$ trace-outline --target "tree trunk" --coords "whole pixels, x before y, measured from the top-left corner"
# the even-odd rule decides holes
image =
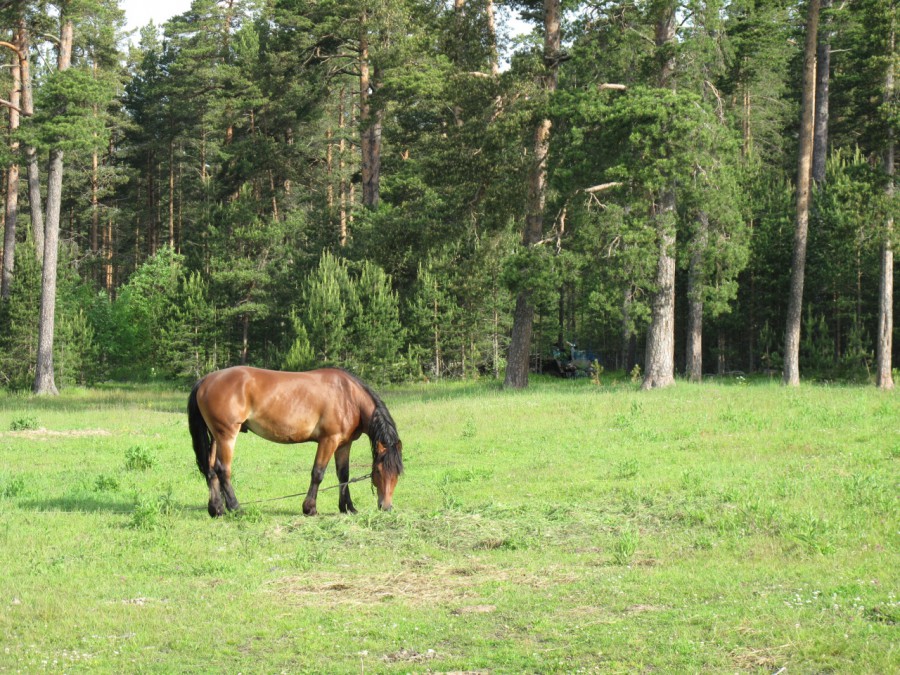
[[[17,159],[19,148],[19,142],[14,138],[19,125],[19,110],[21,103],[21,89],[20,52],[15,54],[14,59],[15,63],[11,69],[12,79],[9,113],[10,151],[14,159],[7,172],[5,212],[4,243],[2,263],[2,281],[0,281],[0,299],[5,300],[9,299],[13,279],[16,231],[16,224],[18,213],[19,167]],[[16,47],[21,50],[20,42]]]
[[[367,11],[363,10],[361,24],[360,47],[360,116],[363,127],[361,133],[361,158],[362,204],[368,208],[377,208],[380,199],[381,147],[382,125],[382,111],[373,112],[370,99],[374,89],[370,72]]]
[[[63,150],[56,148],[51,150],[48,177],[47,207],[40,308],[38,349],[35,380],[33,389],[35,394],[44,395],[58,395],[58,390],[55,384],[53,361],[53,349],[55,333],[55,309],[60,220],[63,174]],[[58,60],[58,71],[64,71],[70,67],[73,36],[73,21],[63,19]]]
[[[249,345],[249,330],[250,318],[248,313],[244,313],[242,316],[242,334],[241,365],[248,365]]]
[[[27,168],[29,199],[35,254],[38,262],[42,262],[44,246],[44,224],[42,200],[40,186],[38,157],[36,149],[32,146],[26,146],[25,155]],[[25,116],[30,116],[34,114],[32,79],[30,72],[29,47],[29,38],[24,18],[19,21],[18,29],[19,41],[22,51],[20,65],[22,92],[22,111]]]
[[[645,353],[645,374],[641,388],[645,390],[665,387],[674,384],[675,311],[675,246],[676,242],[675,223],[675,192],[669,189],[663,196],[655,214],[659,250],[655,283],[656,289],[651,300],[651,319],[648,331]]]
[[[99,156],[95,149],[92,153],[91,194],[91,236],[90,234],[92,258],[96,260],[99,249],[99,201],[98,197],[99,187]],[[94,273],[94,278],[96,281],[96,267]]]
[[[345,105],[346,93],[342,86],[339,102],[338,118],[339,134],[338,155],[339,207],[339,243],[342,248],[346,246],[348,238],[347,203],[347,183],[345,173],[345,132],[346,122]]]
[[[894,223],[893,218],[888,218],[886,225],[882,247],[881,274],[880,282],[878,332],[876,349],[877,353],[877,363],[876,384],[879,388],[887,390],[893,389],[892,364],[893,304],[893,254],[891,242]],[[884,159],[884,171],[888,177],[887,192],[889,198],[893,198],[894,186],[895,142],[893,135],[893,129],[889,129]],[[895,31],[892,24],[890,39],[890,59],[885,80],[885,99],[889,101],[894,97],[894,80],[893,63],[895,47]]]
[[[495,16],[495,8],[493,0],[487,0],[486,5],[486,10],[488,37],[490,44],[489,48],[490,58],[490,72],[495,77],[499,75],[499,60],[497,44]]]
[[[635,350],[634,339],[634,335],[635,331],[632,316],[632,307],[634,296],[634,288],[632,283],[628,282],[623,293],[621,334],[621,341],[620,366],[626,373],[631,371],[634,366],[634,354]]]
[[[175,247],[175,164],[174,139],[170,140],[169,155],[169,193],[168,216],[168,239],[169,245],[174,251]]]
[[[823,25],[823,30],[819,33],[816,57],[816,78],[815,111],[812,171],[812,177],[817,185],[825,182],[828,138],[829,106],[830,56],[830,34]],[[821,0],[821,7],[826,10],[831,6],[831,0]]]
[[[702,361],[703,297],[702,293],[704,253],[707,245],[708,235],[708,217],[706,213],[701,212],[697,218],[698,231],[691,254],[687,293],[689,306],[688,315],[688,325],[686,355],[686,368],[688,379],[693,382],[700,382],[702,378]]]
[[[648,389],[665,387],[674,384],[675,290],[676,199],[673,185],[665,189],[654,208],[653,218],[656,227],[659,252],[654,294],[651,300],[651,319],[648,332],[645,354],[645,373],[641,388]],[[655,42],[661,63],[658,77],[659,87],[675,89],[675,57],[672,51],[675,40],[676,22],[675,2],[665,2],[661,7],[656,26]]]
[[[799,354],[802,307],[808,228],[815,106],[816,54],[820,0],[810,0],[806,29],[805,60],[803,76],[802,107],[797,181],[796,216],[785,339],[783,383],[790,386],[799,386]]]
[[[543,231],[543,214],[546,196],[546,176],[551,126],[550,119],[541,119],[535,130],[532,160],[528,178],[528,191],[526,207],[526,216],[522,244],[526,248],[536,245],[541,239]],[[530,290],[521,290],[517,295],[504,386],[512,388],[523,388],[527,386],[534,313]],[[544,0],[544,58],[545,70],[540,79],[542,88],[550,94],[556,90],[558,77],[558,67],[561,44],[560,15],[560,0]]]
[[[114,281],[113,274],[113,248],[114,244],[113,233],[113,218],[111,212],[108,217],[106,227],[104,239],[105,263],[104,269],[105,287],[108,294],[112,293]]]

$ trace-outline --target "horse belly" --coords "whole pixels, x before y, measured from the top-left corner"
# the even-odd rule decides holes
[[[280,443],[297,443],[315,439],[316,434],[316,426],[311,424],[301,425],[290,425],[258,419],[248,419],[245,423],[246,427],[255,434],[269,441]]]

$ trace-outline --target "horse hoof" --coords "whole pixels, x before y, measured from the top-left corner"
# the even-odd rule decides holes
[[[340,507],[340,512],[353,515],[358,513],[354,506],[350,505],[345,505]]]
[[[209,503],[208,507],[208,511],[209,515],[213,518],[220,517],[224,515],[224,510],[221,506],[217,507]]]
[[[303,507],[303,511],[304,515],[309,516],[313,516],[317,515],[317,510],[315,505],[309,505],[304,503]]]

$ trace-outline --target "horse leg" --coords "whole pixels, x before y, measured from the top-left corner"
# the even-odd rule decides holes
[[[229,442],[224,442],[220,445],[215,466],[215,472],[218,477],[221,488],[221,493],[225,500],[226,507],[230,511],[237,511],[240,507],[231,482],[231,467],[233,456],[235,438],[231,438]]]
[[[224,495],[228,510],[236,510],[239,506],[231,482],[231,468],[235,438],[238,430],[225,429],[217,430],[213,433],[214,439],[210,448],[209,467],[207,478],[210,491],[208,510],[211,517],[223,516],[225,509],[221,500]]]
[[[339,483],[346,484],[349,480],[349,459],[351,443],[347,443],[337,448],[334,456],[337,475]],[[358,513],[352,502],[350,494],[349,485],[342,485],[339,489],[339,508],[340,512],[353,514]]]
[[[217,450],[220,443],[215,439],[211,442],[209,458],[209,468],[206,473],[209,490],[208,512],[211,517],[216,517],[224,515],[224,509],[220,495],[221,489],[220,481],[216,468],[219,463],[217,459]]]
[[[333,437],[319,439],[316,456],[311,474],[311,480],[307,495],[303,504],[303,513],[309,516],[316,515],[317,511],[316,506],[316,499],[319,486],[324,477],[328,463],[338,446],[338,440]]]

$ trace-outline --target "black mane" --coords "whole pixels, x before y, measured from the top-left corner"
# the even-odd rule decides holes
[[[382,459],[382,466],[385,471],[399,476],[403,471],[403,464],[401,450],[402,445],[393,418],[384,403],[374,390],[354,374],[344,370],[346,374],[364,390],[371,398],[375,407],[369,423],[367,433],[370,438],[373,458],[373,464],[378,458],[377,446],[379,441],[387,450]]]

